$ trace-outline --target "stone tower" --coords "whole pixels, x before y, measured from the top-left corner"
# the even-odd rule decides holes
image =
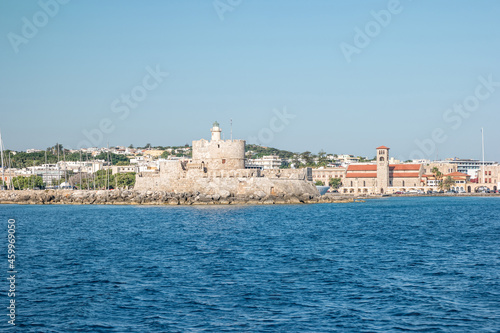
[[[377,185],[378,193],[382,194],[387,193],[387,189],[389,185],[389,147],[381,146],[377,148]]]
[[[211,136],[211,141],[220,141],[221,139],[221,131],[222,131],[220,127],[218,122],[216,120],[213,124],[213,127],[211,128],[212,138]]]
[[[245,140],[221,140],[221,129],[219,126],[218,122],[214,122],[211,131],[211,140],[209,141],[204,139],[193,141],[192,148],[193,146],[192,161],[195,164],[203,165],[207,171],[224,170],[230,170],[245,169]]]

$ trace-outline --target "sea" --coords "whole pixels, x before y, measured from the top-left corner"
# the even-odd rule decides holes
[[[0,288],[0,332],[41,332],[500,332],[500,197],[422,197],[400,198],[390,197],[355,203],[297,205],[245,206],[167,206],[49,205],[1,205]]]

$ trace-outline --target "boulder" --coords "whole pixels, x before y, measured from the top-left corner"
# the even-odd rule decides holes
[[[222,191],[219,191],[220,198],[226,199],[230,197],[231,193],[229,191],[225,190],[220,190]]]

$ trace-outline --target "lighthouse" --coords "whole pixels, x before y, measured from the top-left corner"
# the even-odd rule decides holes
[[[213,124],[213,126],[211,129],[212,136],[211,137],[211,141],[220,141],[221,139],[221,127],[220,129],[219,124],[216,120]]]

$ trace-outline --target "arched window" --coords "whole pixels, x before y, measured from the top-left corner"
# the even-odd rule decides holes
[[[379,160],[380,161],[384,161],[384,157],[381,156]]]
[[[366,183],[367,182],[363,181],[363,187],[366,187]]]

